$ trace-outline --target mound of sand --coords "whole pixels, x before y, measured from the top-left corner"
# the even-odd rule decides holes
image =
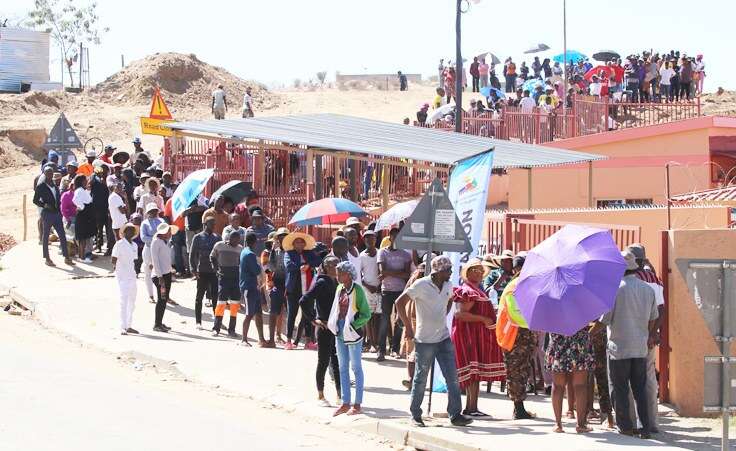
[[[704,93],[701,97],[701,104],[702,112],[707,115],[736,116],[736,91],[726,91],[719,88],[718,92],[710,93]]]
[[[12,114],[17,114],[26,113],[39,114],[51,113],[59,111],[70,102],[70,97],[61,91],[43,92],[35,91],[22,94],[4,94],[0,95],[0,117],[9,116]]]
[[[181,108],[195,108],[209,105],[211,94],[218,84],[222,84],[230,101],[239,108],[246,88],[251,87],[256,108],[261,110],[271,108],[278,103],[278,98],[267,90],[265,86],[256,82],[244,80],[219,67],[214,66],[201,61],[193,54],[186,55],[177,53],[157,53],[131,63],[126,67],[94,87],[90,93],[98,95],[106,102],[116,104],[149,104],[156,85],[160,88],[166,102]]]

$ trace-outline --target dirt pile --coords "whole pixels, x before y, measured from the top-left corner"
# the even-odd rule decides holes
[[[708,115],[736,116],[736,91],[726,91],[720,88],[719,90],[713,93],[704,93],[701,97],[701,106],[703,114]]]
[[[0,232],[0,254],[1,256],[17,244],[16,240],[11,236]]]
[[[10,116],[12,114],[32,113],[33,114],[43,114],[56,112],[73,103],[75,98],[60,91],[55,91],[43,92],[35,91],[22,94],[4,94],[0,95],[0,117]]]
[[[210,101],[212,92],[218,84],[222,84],[230,101],[239,109],[246,87],[251,87],[255,105],[257,110],[269,109],[275,106],[279,100],[277,96],[269,92],[266,87],[256,82],[244,80],[219,67],[214,66],[201,61],[193,54],[186,55],[177,53],[158,53],[131,63],[126,67],[97,85],[90,91],[94,95],[99,95],[106,103],[131,105],[149,103],[155,87],[159,86],[167,103],[179,108],[193,108],[207,106]]]

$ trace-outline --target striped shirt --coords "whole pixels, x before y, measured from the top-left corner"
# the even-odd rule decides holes
[[[234,247],[223,241],[219,241],[214,247],[210,255],[210,259],[213,267],[217,269],[218,276],[223,277],[233,277],[237,280],[239,276],[240,254],[244,247],[240,245]]]

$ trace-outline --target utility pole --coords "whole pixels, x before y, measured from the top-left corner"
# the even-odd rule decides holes
[[[567,124],[566,116],[567,114],[567,103],[568,81],[568,74],[567,51],[566,24],[566,0],[563,0],[563,75],[564,81],[563,104],[563,124]]]
[[[463,72],[461,48],[461,17],[462,11],[461,7],[463,0],[457,0],[456,13],[456,78],[455,82],[456,96],[455,125],[455,132],[461,132],[462,127],[462,104]]]

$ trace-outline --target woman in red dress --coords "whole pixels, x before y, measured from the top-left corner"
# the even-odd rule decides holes
[[[456,363],[460,387],[466,391],[466,407],[463,414],[475,417],[488,416],[477,409],[480,381],[505,380],[506,371],[504,365],[502,352],[496,341],[495,332],[496,317],[493,305],[480,286],[481,282],[490,270],[489,264],[475,257],[464,265],[461,271],[461,276],[464,282],[461,286],[454,288],[453,299],[456,308],[453,320],[451,337],[456,349]]]

